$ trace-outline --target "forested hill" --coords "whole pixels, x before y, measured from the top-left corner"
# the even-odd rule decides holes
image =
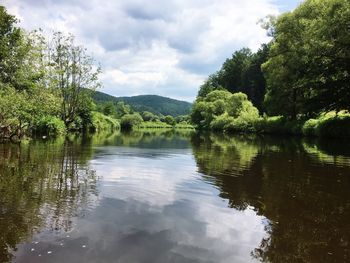
[[[143,95],[128,97],[115,97],[108,94],[102,92],[96,91],[93,96],[94,101],[97,103],[104,103],[112,101],[123,101],[128,104],[136,111],[140,112],[144,111],[148,111],[158,115],[160,114],[165,115],[170,115],[175,117],[181,115],[185,115],[189,114],[192,106],[192,104],[188,102],[173,99],[156,95]]]

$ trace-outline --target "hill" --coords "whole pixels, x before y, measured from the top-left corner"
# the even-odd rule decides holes
[[[192,105],[191,103],[184,101],[177,100],[161,96],[155,95],[143,95],[127,97],[115,97],[111,95],[101,92],[97,91],[93,94],[93,98],[96,103],[114,102],[123,101],[128,104],[136,111],[148,111],[158,115],[160,114],[165,115],[170,115],[175,117],[181,115],[186,115],[190,113]]]

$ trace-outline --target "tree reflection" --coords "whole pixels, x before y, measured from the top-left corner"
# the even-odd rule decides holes
[[[91,147],[84,147],[83,141],[73,143],[68,140],[60,140],[53,142],[32,142],[20,145],[0,145],[0,262],[9,262],[13,256],[9,251],[15,251],[17,244],[26,240],[43,227],[53,231],[69,231],[72,227],[72,217],[84,212],[89,206],[93,204],[98,194],[96,173],[86,164],[92,155]]]
[[[261,241],[261,245],[252,252],[252,256],[263,262],[347,262],[350,258],[350,198],[349,155],[344,155],[344,149],[338,155],[335,147],[323,147],[319,142],[303,141],[299,139],[278,139],[240,136],[231,138],[211,134],[192,137],[192,145],[199,172],[201,172],[206,180],[218,186],[220,190],[220,196],[229,200],[229,205],[236,209],[243,210],[250,206],[254,207],[257,213],[269,219],[266,229],[269,237]],[[343,142],[341,149],[345,146]]]

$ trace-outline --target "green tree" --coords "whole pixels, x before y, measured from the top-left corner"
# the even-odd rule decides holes
[[[142,123],[143,120],[140,114],[138,113],[134,113],[132,114],[128,114],[124,115],[121,119],[121,123],[120,124],[122,129],[129,130]]]
[[[132,111],[130,106],[126,104],[122,101],[118,101],[120,102],[117,102],[116,107],[116,114],[117,118],[120,118],[127,114],[130,114]]]
[[[165,115],[164,122],[172,126],[175,126],[176,125],[176,121],[174,117],[169,115],[167,115],[166,117]]]
[[[116,108],[113,102],[108,102],[103,105],[102,110],[103,114],[108,115],[106,116],[115,115],[116,113]]]
[[[77,46],[74,42],[74,38],[72,35],[66,36],[59,32],[55,32],[50,45],[48,46],[49,74],[50,87],[55,88],[57,92],[62,99],[61,112],[61,117],[67,126],[74,122],[79,115],[79,111],[83,110],[82,108],[85,104],[86,98],[90,97],[89,91],[93,91],[100,86],[98,76],[100,72],[100,68],[95,66],[93,58],[87,54],[86,49],[81,46]]]
[[[295,119],[299,115],[313,115],[322,111],[333,110],[350,109],[350,76],[349,72],[350,58],[349,44],[350,40],[349,26],[350,16],[350,2],[346,0],[307,0],[293,11],[282,15],[272,22],[273,39],[268,60],[263,66],[268,85],[265,104],[270,114],[281,114]]]
[[[151,121],[155,120],[157,116],[152,113],[148,111],[143,111],[141,114],[141,115],[143,119],[143,121]]]
[[[198,97],[195,103],[194,103],[191,115],[191,121],[199,128],[204,129],[227,130],[231,130],[249,128],[259,117],[259,112],[248,99],[247,95],[240,93],[236,93],[232,94],[231,92],[224,90],[215,90],[203,97]]]
[[[13,16],[7,13],[6,8],[0,5],[0,70],[0,81],[5,84],[9,84],[16,87],[16,82],[15,75],[21,65],[21,60],[22,62],[25,55],[22,48],[23,38],[23,32],[20,28],[16,27],[17,19]]]
[[[209,76],[208,78],[200,88],[198,94],[199,97],[204,97],[214,90],[227,90],[233,93],[242,92],[248,95],[248,97],[253,103],[257,107],[261,110],[263,109],[263,101],[264,99],[266,82],[261,69],[261,65],[266,61],[269,49],[269,45],[262,45],[258,52],[253,54],[249,48],[244,48],[234,53],[231,58],[226,59],[219,71]]]

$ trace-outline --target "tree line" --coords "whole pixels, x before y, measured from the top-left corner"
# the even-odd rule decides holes
[[[93,57],[89,55],[84,47],[76,44],[72,35],[66,35],[60,32],[55,32],[48,38],[40,31],[27,32],[17,26],[17,19],[8,13],[4,7],[0,5],[0,137],[10,139],[15,138],[19,139],[24,135],[30,133],[63,133],[67,130],[79,130],[86,129],[93,125],[93,103],[88,92],[94,90],[100,86],[98,76],[101,71],[95,64]]]
[[[255,53],[246,47],[237,51],[223,63],[222,67],[215,73],[209,76],[200,88],[192,113],[192,120],[198,127],[215,128],[215,120],[219,117],[224,120],[223,114],[232,118],[237,118],[230,113],[229,103],[223,112],[217,112],[218,101],[216,106],[208,104],[213,91],[227,91],[233,93],[241,92],[246,94],[248,98],[264,117],[256,118],[255,124],[251,122],[243,127],[239,127],[226,118],[223,127],[245,130],[249,125],[251,129],[262,131],[276,129],[270,125],[280,126],[280,130],[299,133],[306,129],[314,134],[322,133],[322,124],[338,127],[342,126],[347,129],[346,135],[350,135],[349,121],[350,97],[350,2],[346,0],[306,0],[293,11],[285,13],[277,17],[270,16],[260,22],[272,39],[269,43],[265,44]],[[220,99],[225,101],[227,94]],[[274,116],[271,120],[266,116]],[[214,121],[210,124],[208,118]],[[245,98],[241,97],[243,102]]]
[[[92,98],[92,93],[102,85],[99,79],[101,69],[94,59],[83,46],[77,44],[73,35],[54,31],[48,38],[39,30],[28,32],[17,26],[18,21],[15,17],[8,13],[4,6],[0,6],[0,140],[19,140],[26,135],[55,136],[64,134],[69,131],[77,132],[107,130],[114,130],[120,128],[132,128],[146,121],[156,122],[156,125],[147,125],[161,127],[166,126],[172,127],[179,123],[187,125],[188,116],[180,116],[176,119],[171,116],[158,116],[149,112],[135,112],[130,106],[123,103],[115,103],[95,104]]]

